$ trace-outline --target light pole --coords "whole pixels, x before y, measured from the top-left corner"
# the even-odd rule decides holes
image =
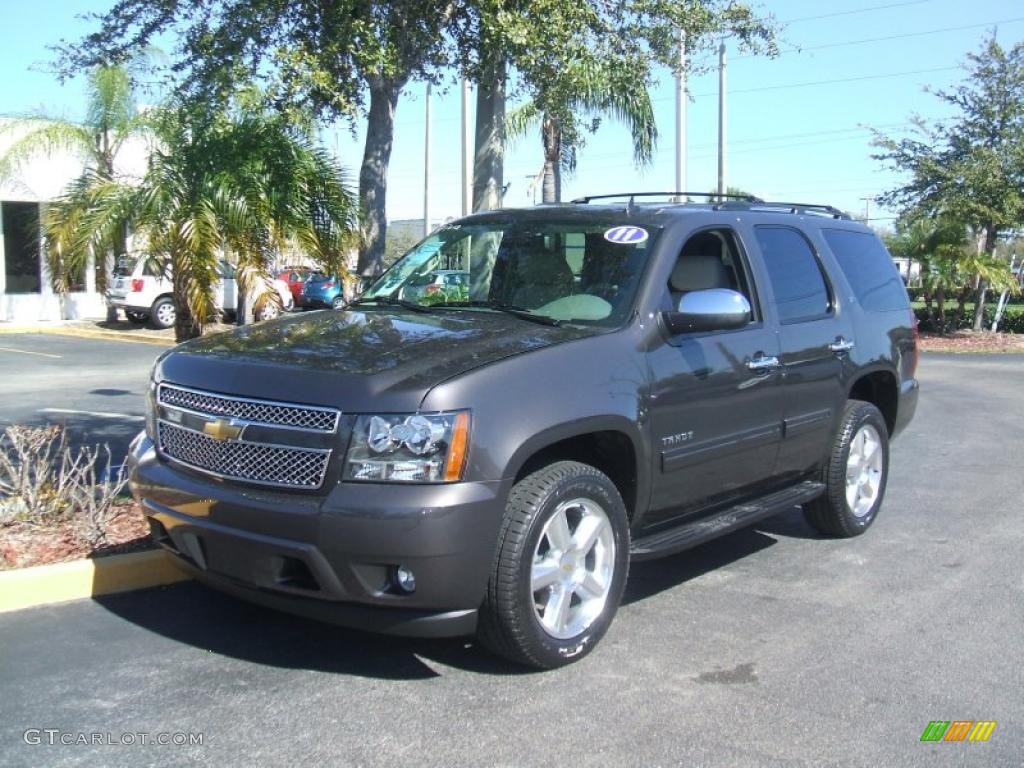
[[[679,52],[679,71],[676,77],[676,145],[675,192],[682,192],[686,190],[686,68],[686,31],[680,31]]]
[[[726,156],[727,128],[727,106],[726,102],[727,84],[727,71],[726,46],[724,40],[719,45],[719,111],[718,154],[718,190],[719,200],[723,202],[727,187],[727,160]]]
[[[425,139],[424,162],[424,186],[423,209],[423,236],[427,237],[430,233],[430,179],[431,165],[430,160],[431,138],[431,84],[427,82],[425,100]]]

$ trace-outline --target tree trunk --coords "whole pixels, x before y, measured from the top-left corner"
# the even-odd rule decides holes
[[[543,195],[541,200],[545,203],[556,203],[561,201],[561,132],[557,121],[544,116],[542,128],[542,136],[545,162],[544,167],[542,191]]]
[[[505,134],[506,64],[504,56],[500,56],[490,63],[477,88],[477,99],[475,141],[475,157],[473,179],[473,211],[491,210],[501,206],[504,192],[503,171],[503,162]]]
[[[944,288],[940,286],[936,291],[935,297],[938,313],[938,320],[937,327],[939,335],[946,335],[945,300],[945,292]]]
[[[364,284],[383,271],[385,248],[387,175],[393,146],[395,113],[400,92],[408,78],[403,77],[395,79],[374,78],[370,83],[370,105],[364,151],[359,180],[361,242],[357,268],[358,276]]]
[[[174,328],[176,342],[179,343],[201,336],[202,328],[195,320],[188,303],[188,295],[185,274],[185,270],[175,263],[178,259],[172,259],[172,283],[173,299],[176,311]]]
[[[986,295],[988,287],[988,282],[979,276],[978,284],[975,299],[975,303],[973,323],[973,328],[976,332],[984,330],[984,308]],[[984,253],[991,257],[994,253],[996,245],[997,233],[994,224],[989,224],[984,227]]]

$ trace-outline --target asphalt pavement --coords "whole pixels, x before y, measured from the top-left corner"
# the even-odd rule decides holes
[[[634,565],[618,619],[593,655],[561,671],[526,673],[485,654],[472,640],[422,641],[380,638],[258,609],[190,584],[0,615],[0,765],[353,765],[1020,766],[1024,757],[1022,505],[1024,494],[1023,357],[925,355],[921,364],[922,398],[917,418],[894,446],[887,499],[876,525],[861,539],[823,540],[804,523],[798,510],[669,559]],[[921,734],[932,720],[997,720],[989,741],[921,743]],[[140,734],[194,734],[202,745],[142,745]],[[119,382],[85,386],[138,391],[143,381],[135,373]]]
[[[115,462],[124,460],[130,440],[143,428],[146,388],[152,363],[166,347],[145,343],[89,339],[43,334],[2,334],[0,338],[0,429],[11,424],[31,425],[60,424],[66,428],[69,440],[74,445],[109,445]]]

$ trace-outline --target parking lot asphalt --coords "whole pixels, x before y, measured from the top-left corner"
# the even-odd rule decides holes
[[[14,424],[36,425],[60,424],[66,427],[70,443],[81,445],[110,445],[115,464],[124,459],[130,439],[143,427],[145,391],[153,361],[166,349],[155,345],[39,334],[0,334],[0,428]]]
[[[633,566],[623,608],[595,653],[563,670],[529,674],[488,656],[470,640],[424,641],[382,638],[293,618],[234,601],[192,583],[0,615],[0,765],[353,765],[1020,766],[1024,755],[1022,527],[1024,357],[924,355],[921,365],[922,396],[917,418],[894,446],[886,503],[875,526],[860,539],[822,540],[804,523],[798,509],[673,558]],[[202,733],[203,744],[190,746],[125,744],[72,745],[24,743],[27,728],[120,741],[123,734]],[[921,734],[932,720],[995,720],[998,724],[986,743],[921,743]]]

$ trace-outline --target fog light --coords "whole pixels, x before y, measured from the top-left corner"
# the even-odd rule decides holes
[[[414,592],[416,588],[416,582],[415,577],[412,571],[400,565],[395,568],[394,575],[394,584],[403,592],[410,594]]]

